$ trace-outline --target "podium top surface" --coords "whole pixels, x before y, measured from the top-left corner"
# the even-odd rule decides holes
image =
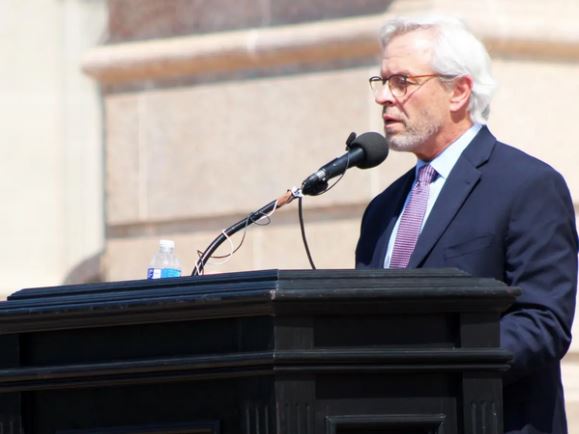
[[[468,287],[468,294],[478,293],[489,294],[517,292],[518,290],[508,287],[502,282],[487,278],[477,278],[457,269],[422,269],[369,269],[365,270],[341,269],[306,270],[285,270],[275,269],[217,274],[199,276],[149,280],[133,280],[71,285],[27,288],[17,291],[8,297],[7,301],[42,299],[64,296],[94,295],[112,293],[116,294],[123,291],[129,291],[136,295],[140,291],[161,290],[166,291],[175,289],[186,292],[190,290],[221,291],[233,290],[237,291],[266,289],[273,290],[279,295],[287,295],[291,292],[303,290],[312,295],[321,292],[325,295],[346,296],[366,290],[378,296],[397,296],[400,290],[406,295],[435,296],[442,288],[446,294],[460,295]]]
[[[51,318],[56,319],[61,326],[68,321],[76,326],[83,324],[137,323],[141,321],[158,321],[239,316],[277,316],[301,314],[357,314],[414,311],[505,311],[520,291],[494,279],[472,277],[466,273],[454,269],[348,270],[341,269],[321,270],[274,270],[267,270],[154,280],[138,280],[24,289],[16,292],[0,303],[0,334],[20,330],[50,327]]]

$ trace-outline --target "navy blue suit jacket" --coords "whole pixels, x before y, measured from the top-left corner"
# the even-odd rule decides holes
[[[484,126],[462,154],[449,176],[425,224],[408,267],[456,267],[475,276],[494,278],[522,289],[522,293],[501,320],[501,345],[514,355],[511,368],[504,376],[504,409],[505,433],[540,433],[563,434],[567,433],[560,369],[560,360],[570,345],[577,281],[577,238],[573,206],[566,183],[556,171],[546,164],[516,149],[497,141]],[[369,204],[362,219],[361,233],[356,250],[356,267],[361,268],[382,268],[390,235],[414,180],[414,168],[396,181]]]

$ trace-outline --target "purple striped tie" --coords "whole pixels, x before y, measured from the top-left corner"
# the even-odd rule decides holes
[[[414,185],[411,191],[411,195],[406,207],[403,212],[398,229],[390,263],[390,268],[406,268],[416,244],[419,235],[427,205],[429,193],[429,185],[436,176],[436,172],[431,165],[426,165],[419,169],[418,180]]]

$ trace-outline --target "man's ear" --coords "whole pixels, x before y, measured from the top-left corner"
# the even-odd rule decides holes
[[[450,110],[453,112],[457,112],[468,109],[468,104],[472,93],[473,81],[470,76],[462,76],[454,79],[454,81],[449,100],[450,106]]]

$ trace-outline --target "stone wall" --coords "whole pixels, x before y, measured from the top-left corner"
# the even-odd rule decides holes
[[[99,278],[98,258],[104,243],[102,176],[102,126],[98,83],[80,71],[80,62],[86,51],[99,42],[106,19],[106,6],[103,0],[42,0],[38,1],[2,0],[0,4],[0,92],[2,99],[0,110],[2,137],[2,156],[0,163],[2,201],[0,205],[1,222],[0,235],[3,247],[0,251],[0,298],[23,287],[57,285],[69,280],[86,281]]]

